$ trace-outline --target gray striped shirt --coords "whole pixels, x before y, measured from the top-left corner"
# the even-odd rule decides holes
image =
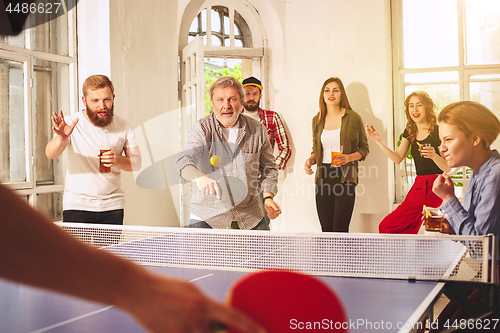
[[[235,144],[228,143],[224,138],[220,124],[213,113],[191,126],[187,138],[178,156],[176,164],[176,169],[180,176],[184,167],[192,165],[209,177],[216,181],[233,178],[241,179],[243,191],[241,195],[231,186],[236,194],[234,204],[223,202],[217,199],[215,195],[206,195],[202,193],[194,186],[191,202],[191,213],[201,218],[213,228],[230,228],[232,221],[236,221],[241,229],[252,229],[261,221],[264,215],[261,202],[257,191],[259,187],[259,173],[261,177],[261,191],[276,194],[278,172],[266,128],[258,121],[240,114],[236,127],[238,131]],[[221,162],[219,166],[212,166],[209,159],[215,155],[219,155]],[[188,181],[181,177],[182,184]]]

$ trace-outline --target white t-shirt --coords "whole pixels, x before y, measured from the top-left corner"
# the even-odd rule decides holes
[[[249,111],[244,111],[243,114],[249,117],[259,121],[260,122],[259,112],[257,110],[253,112]]]
[[[77,117],[79,120],[70,137],[70,143],[66,149],[68,156],[68,164],[63,201],[63,210],[106,211],[125,208],[125,195],[121,188],[121,171],[117,166],[112,167],[110,173],[100,173],[99,168],[99,157],[100,149],[108,136],[109,147],[118,154],[122,154],[124,149],[138,146],[135,140],[132,126],[124,119],[115,114],[112,123],[105,128],[94,126],[85,116],[82,111],[78,113],[65,117],[65,122],[70,125]],[[108,134],[104,130],[108,129]]]
[[[221,127],[224,138],[228,143],[230,148],[234,152],[236,140],[237,138],[239,128],[237,127],[227,128]]]
[[[340,128],[335,130],[325,130],[324,128],[321,137],[321,141],[323,148],[323,159],[322,163],[327,164],[331,164],[332,160],[331,153],[333,151],[340,151]]]

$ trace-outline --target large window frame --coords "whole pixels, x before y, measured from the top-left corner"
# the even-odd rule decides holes
[[[409,68],[404,68],[403,4],[403,0],[391,0],[393,45],[393,67],[394,101],[393,115],[394,123],[393,141],[395,148],[406,123],[404,112],[404,102],[406,95],[406,86],[421,86],[437,84],[449,84],[458,86],[458,101],[473,100],[470,89],[470,84],[475,81],[470,77],[478,75],[487,75],[496,76],[488,82],[500,81],[500,64],[471,65],[466,63],[467,50],[466,46],[466,0],[457,0],[458,65],[454,66],[439,67]],[[395,203],[402,203],[415,177],[415,167],[410,159],[405,159],[401,164],[395,166]],[[455,183],[455,192],[458,198],[462,200],[472,171],[464,167],[454,169],[450,172]],[[431,80],[414,82],[405,81],[405,75],[412,74],[439,73],[458,73],[454,78],[452,74],[446,79],[435,81]],[[425,37],[418,41],[424,45]],[[500,110],[492,110],[498,115]]]
[[[36,106],[36,94],[35,90],[37,75],[47,71],[49,79],[48,84],[40,88],[50,93],[42,99],[57,102],[48,104],[57,107],[62,99],[69,109],[63,110],[65,114],[74,113],[78,108],[77,85],[76,3],[69,3],[69,12],[65,6],[66,13],[57,19],[67,19],[67,26],[57,32],[57,37],[67,37],[67,51],[64,55],[49,44],[50,52],[35,50],[35,33],[39,34],[38,38],[44,38],[42,25],[46,25],[46,30],[54,29],[49,22],[30,28],[32,21],[28,18],[24,32],[24,46],[6,43],[0,43],[0,60],[22,63],[23,71],[23,100],[24,124],[23,128],[15,128],[16,131],[24,130],[25,168],[25,179],[21,181],[4,181],[6,185],[28,201],[30,205],[52,216],[56,221],[62,217],[62,194],[64,190],[65,163],[61,160],[51,161],[45,157],[45,146],[40,142],[45,142],[49,138],[37,139],[37,132],[40,136],[40,126],[45,136],[52,136],[50,113],[57,110],[48,110],[41,106]],[[37,172],[46,171],[46,165],[53,163],[58,165],[51,169],[58,181],[37,181]],[[62,72],[65,78],[61,83],[58,77]],[[0,91],[4,96],[8,96],[8,92]],[[56,92],[52,90],[57,87],[62,90]],[[49,72],[54,68],[60,68],[53,72]],[[37,151],[40,161],[36,161]],[[2,149],[10,149],[10,147],[0,147]],[[39,107],[38,114],[34,111]]]

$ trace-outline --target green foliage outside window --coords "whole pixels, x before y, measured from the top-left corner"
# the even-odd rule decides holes
[[[205,66],[205,115],[208,115],[213,112],[213,109],[209,94],[209,90],[211,85],[219,78],[223,76],[230,76],[235,77],[238,81],[242,82],[242,70],[241,65],[235,65],[233,69],[226,67],[224,68],[211,70]]]

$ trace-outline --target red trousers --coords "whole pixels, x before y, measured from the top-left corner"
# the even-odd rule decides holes
[[[417,234],[422,223],[422,215],[423,205],[431,207],[439,207],[442,203],[442,199],[432,192],[433,183],[438,175],[425,175],[421,176],[417,176],[413,185],[402,204],[390,214],[383,219],[379,226],[379,233],[394,233]]]

